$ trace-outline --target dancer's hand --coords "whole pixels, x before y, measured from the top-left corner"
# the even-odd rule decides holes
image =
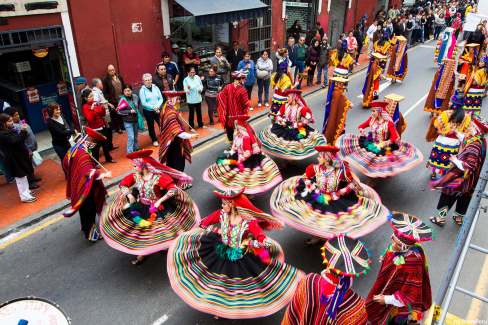
[[[385,305],[385,300],[384,295],[374,295],[373,300],[378,303],[382,305]]]

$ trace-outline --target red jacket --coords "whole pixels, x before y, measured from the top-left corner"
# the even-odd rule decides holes
[[[96,104],[92,106],[93,102],[88,102],[90,103],[85,103],[82,108],[82,113],[85,118],[87,122],[87,126],[93,129],[98,129],[106,126],[106,123],[105,118],[106,112],[105,108],[101,105]]]

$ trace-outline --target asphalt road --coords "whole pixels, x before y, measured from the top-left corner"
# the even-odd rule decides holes
[[[112,249],[102,241],[92,245],[83,239],[79,229],[79,220],[75,217],[60,221],[0,251],[0,301],[26,296],[36,296],[46,298],[59,304],[73,320],[74,324],[279,324],[284,311],[269,317],[257,320],[214,320],[212,315],[203,314],[187,306],[171,289],[166,272],[166,252],[155,253],[143,265],[135,267],[129,264],[130,256]],[[432,146],[423,139],[429,120],[429,115],[423,111],[423,98],[427,93],[434,73],[433,56],[433,43],[414,48],[409,54],[409,71],[406,80],[401,84],[389,85],[381,94],[397,93],[407,97],[400,105],[408,124],[403,140],[416,144],[427,158]],[[425,221],[435,210],[438,194],[427,188],[429,173],[423,164],[413,170],[377,183],[375,187],[388,209],[405,211],[419,216]],[[319,272],[322,268],[319,247],[305,247],[304,242],[309,236],[289,228],[269,234],[280,242],[285,252],[287,262],[307,272]],[[205,168],[212,163],[226,145],[223,140],[197,153],[193,164],[185,171],[195,178],[194,186],[189,192],[198,205],[203,216],[218,208],[220,203],[211,193],[212,188],[201,180],[200,176]],[[433,292],[437,291],[446,269],[458,227],[448,220],[447,225],[438,231],[436,242],[424,244],[430,260],[430,270]],[[365,278],[355,281],[354,289],[365,297],[375,279],[379,268],[378,258],[388,244],[391,231],[389,226],[385,225],[363,239],[373,255],[374,264],[371,271]],[[347,131],[355,132],[356,126],[370,115],[369,111],[361,108],[359,96],[366,74],[362,71],[350,80],[348,95],[354,104],[347,117]],[[324,104],[326,92],[324,90],[305,98],[315,114],[318,128],[322,125]],[[286,170],[282,170],[284,179],[304,172],[305,167],[315,160],[288,165]],[[254,204],[268,212],[270,192],[253,197]],[[268,120],[254,122],[257,131],[268,125]]]

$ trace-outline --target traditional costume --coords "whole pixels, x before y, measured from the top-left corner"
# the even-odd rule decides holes
[[[276,163],[263,153],[259,142],[252,127],[247,123],[248,115],[241,116],[236,117],[235,122],[234,140],[230,151],[225,151],[223,155],[218,158],[217,161],[206,169],[203,174],[203,179],[221,190],[234,189],[245,187],[245,194],[255,194],[264,192],[276,186],[282,179],[280,172]]]
[[[486,90],[488,83],[488,75],[487,71],[488,67],[488,57],[484,56],[480,61],[478,66],[473,69],[471,76],[467,78],[466,85],[466,93],[464,105],[464,110],[468,113],[475,116],[479,117],[481,113],[482,101],[486,94]]]
[[[272,213],[292,227],[309,234],[323,238],[331,238],[345,232],[354,238],[365,235],[374,230],[386,221],[388,210],[381,204],[381,200],[376,192],[371,188],[361,183],[351,171],[347,163],[337,158],[336,154],[339,149],[331,146],[322,146],[316,148],[319,153],[319,164],[312,164],[307,167],[304,175],[292,177],[282,183],[273,191],[270,201]]]
[[[455,156],[451,157],[452,166],[443,177],[438,180],[431,183],[432,188],[441,190],[441,195],[437,207],[438,215],[429,219],[434,223],[441,226],[445,224],[445,219],[450,209],[456,204],[456,208],[453,218],[456,223],[461,225],[480,175],[481,169],[483,165],[486,153],[486,140],[484,136],[488,131],[488,126],[484,124],[474,117],[468,131],[459,153]]]
[[[376,325],[395,324],[409,324],[409,321],[418,322],[422,320],[423,313],[429,309],[432,303],[431,289],[425,253],[419,243],[432,240],[432,230],[418,218],[404,213],[394,212],[388,221],[393,229],[392,242],[380,259],[381,265],[378,276],[366,300],[366,306],[369,322]]]
[[[432,113],[441,113],[449,108],[449,101],[455,90],[455,82],[456,60],[451,58],[445,58],[439,66],[434,76],[424,107],[424,111]]]
[[[427,166],[431,168],[431,179],[435,180],[441,177],[452,167],[451,156],[457,154],[462,140],[466,131],[471,123],[471,116],[462,112],[463,103],[463,98],[458,95],[454,95],[451,100],[451,109],[444,111],[437,116],[433,117],[426,136],[428,142],[434,141]],[[454,118],[459,119],[457,122]]]
[[[326,99],[326,102],[322,132],[325,137],[328,144],[334,145],[338,137],[344,132],[347,112],[352,106],[351,102],[347,97],[345,93],[347,89],[348,75],[347,71],[341,74],[340,68],[337,68],[333,71],[335,76],[331,78]]]
[[[189,305],[197,310],[220,317],[231,319],[257,318],[270,315],[280,310],[291,300],[299,281],[303,275],[301,271],[284,263],[284,254],[279,244],[266,236],[263,230],[277,229],[283,226],[278,220],[254,206],[243,194],[242,189],[236,192],[230,191],[224,193],[216,191],[213,193],[222,200],[222,209],[216,211],[202,220],[201,227],[208,230],[196,230],[182,234],[168,252],[167,265],[168,277],[175,293]]]
[[[127,155],[135,164],[137,172],[128,175],[120,183],[121,190],[116,195],[111,204],[105,209],[100,222],[100,228],[107,243],[114,249],[133,255],[148,255],[163,250],[168,249],[180,232],[188,231],[199,224],[200,218],[198,208],[186,192],[180,189],[192,181],[191,177],[181,172],[161,164],[151,157],[152,150],[142,150]]]
[[[369,271],[371,262],[368,251],[362,242],[340,234],[338,237],[328,240],[322,248],[323,263],[325,264],[325,270],[320,274],[311,273],[301,280],[293,298],[287,309],[281,325],[321,325],[325,324],[336,325],[364,325],[367,321],[367,317],[365,305],[365,300],[351,289],[353,279],[361,277]]]
[[[225,86],[222,91],[218,93],[217,100],[218,105],[217,108],[220,122],[226,131],[226,134],[229,141],[232,143],[234,131],[234,123],[237,117],[242,115],[246,115],[249,107],[250,107],[250,103],[247,92],[241,81],[245,80],[247,75],[245,71],[237,71],[231,74],[235,81]]]
[[[404,80],[407,74],[408,70],[408,57],[407,50],[408,48],[407,43],[408,43],[406,38],[402,36],[395,36],[392,41],[392,45],[390,51],[390,59],[387,71],[387,78],[391,78],[393,82]]]
[[[167,99],[167,100],[163,107],[160,115],[159,158],[160,162],[172,168],[183,172],[184,170],[186,160],[191,163],[191,158],[192,146],[190,140],[193,136],[187,132],[189,127],[184,121],[178,111],[179,107],[179,96],[185,95],[185,92],[179,91],[166,91],[162,93]]]
[[[374,178],[384,178],[396,175],[413,168],[422,162],[423,156],[419,149],[412,145],[401,140],[396,126],[391,116],[386,110],[388,102],[372,102],[373,109],[372,116],[358,126],[362,134],[361,135],[345,134],[338,139],[338,145],[340,148],[340,155],[366,176]],[[363,134],[363,130],[368,127],[371,129],[368,135]]]
[[[434,59],[435,63],[439,65],[443,64],[445,59],[452,59],[456,57],[457,50],[456,43],[456,38],[454,29],[448,26],[441,34],[437,42],[436,48],[434,52]]]
[[[466,76],[466,80],[469,77],[478,63],[479,49],[480,45],[475,43],[466,44],[462,54],[458,60],[458,74]]]
[[[391,46],[391,44],[389,40],[385,38],[381,38],[374,43],[373,48],[373,52],[383,54],[381,55],[387,56],[389,53]]]
[[[316,155],[315,146],[325,144],[325,140],[322,134],[316,131],[309,125],[315,122],[311,110],[301,96],[301,90],[294,89],[290,89],[282,93],[288,97],[288,102],[282,105],[277,114],[271,114],[273,123],[272,125],[260,132],[258,137],[262,144],[262,150],[271,156],[291,160],[301,160]]]
[[[85,127],[86,136],[81,135],[75,145],[72,146],[64,158],[62,166],[66,176],[67,181],[66,188],[66,196],[71,202],[71,206],[62,214],[66,217],[70,217],[79,211],[81,225],[81,229],[88,240],[94,242],[101,238],[96,221],[96,215],[101,213],[106,200],[107,192],[102,180],[104,174],[99,172],[97,168],[98,162],[95,161],[89,150],[95,146],[94,142],[101,142],[106,140],[105,136],[88,127]],[[89,138],[94,141],[88,141]]]
[[[390,116],[400,137],[406,129],[406,123],[402,113],[400,111],[399,107],[399,103],[405,99],[405,97],[397,94],[392,93],[384,96],[386,104],[386,111]]]
[[[271,86],[274,90],[271,107],[270,109],[272,114],[277,114],[282,106],[287,102],[288,98],[284,92],[294,87],[292,81],[289,75],[287,74],[289,62],[287,58],[278,63],[277,72],[272,74],[271,79]]]
[[[387,56],[377,52],[374,52],[371,57],[368,68],[365,82],[362,90],[363,98],[362,102],[363,108],[369,108],[372,101],[378,99],[378,95],[381,77],[383,70],[386,66]]]

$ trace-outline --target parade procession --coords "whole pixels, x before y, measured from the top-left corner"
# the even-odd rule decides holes
[[[72,1],[0,1],[0,42],[0,108],[0,170],[6,181],[0,184],[0,325],[59,324],[238,324],[337,325],[488,324],[488,257],[470,254],[467,247],[488,255],[486,197],[486,156],[488,68],[488,0],[407,1],[383,0],[237,1],[146,0],[122,5],[112,0],[90,1],[86,5]],[[30,34],[28,20],[36,18],[54,30]],[[57,86],[45,93],[43,87],[56,78]],[[99,11],[101,23],[85,18]]]

